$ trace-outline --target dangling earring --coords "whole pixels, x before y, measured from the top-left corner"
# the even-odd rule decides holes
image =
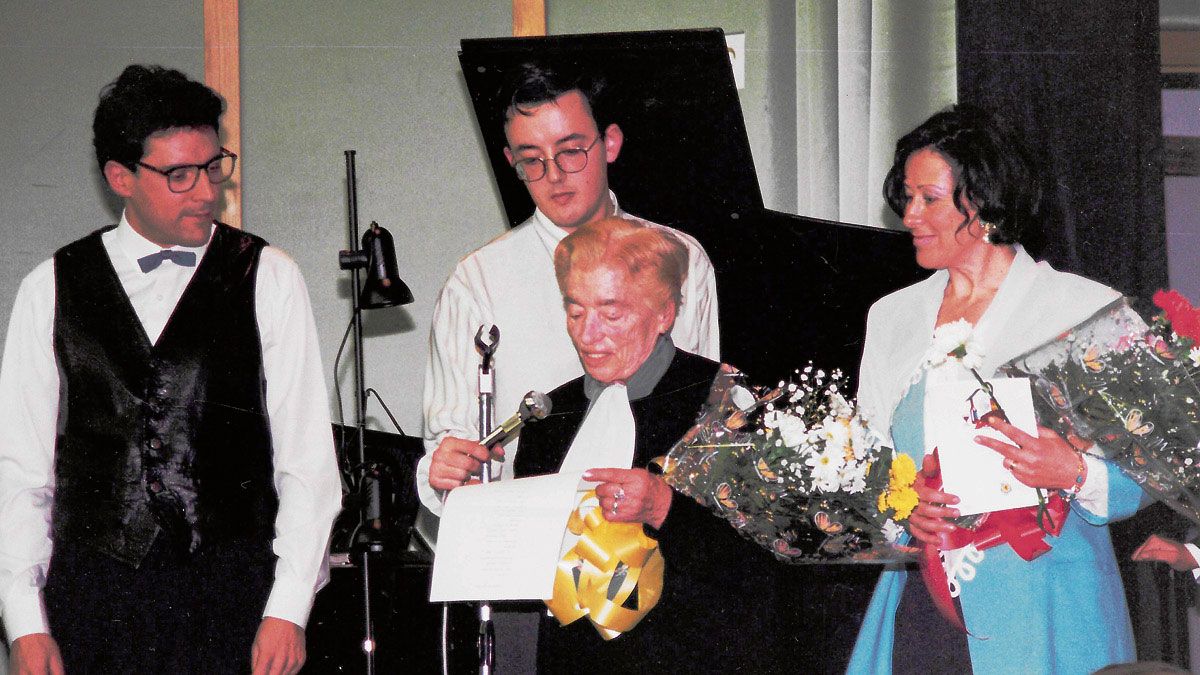
[[[989,244],[995,244],[994,236],[998,229],[995,224],[981,220],[980,223],[983,234],[982,239]]]

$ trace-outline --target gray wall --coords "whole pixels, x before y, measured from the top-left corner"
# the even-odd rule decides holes
[[[304,270],[318,323],[325,364],[331,373],[338,344],[349,319],[349,275],[337,268],[337,251],[347,247],[344,149],[356,149],[360,222],[363,227],[375,219],[394,235],[401,273],[417,300],[406,307],[366,312],[366,384],[378,390],[408,433],[420,433],[420,395],[430,318],[437,293],[458,258],[502,232],[504,220],[456,58],[459,38],[503,36],[511,32],[510,6],[507,2],[430,1],[396,3],[242,2],[242,56],[244,184],[244,226],[290,252]],[[353,420],[352,377],[346,352],[340,378],[347,419]],[[382,410],[373,400],[368,410],[384,429],[390,427]]]
[[[100,89],[132,61],[151,61],[177,68],[199,79],[203,74],[203,21],[199,3],[178,3],[173,7],[150,1],[125,2],[121,13],[103,7],[105,3],[58,0],[4,0],[0,33],[0,113],[0,219],[4,244],[0,252],[0,317],[5,325],[19,279],[56,248],[116,218],[95,163],[91,142],[91,120]]]

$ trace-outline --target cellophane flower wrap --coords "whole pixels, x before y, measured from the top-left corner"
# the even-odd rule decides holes
[[[904,531],[901,524],[918,502],[913,486],[917,471],[909,457],[882,446],[840,391],[843,377],[839,371],[827,374],[810,366],[770,390],[748,387],[741,373],[725,369],[714,382],[705,409],[695,426],[660,461],[668,485],[711,509],[747,537],[771,551],[779,559],[791,563],[880,562],[909,557],[913,550],[894,544]]]
[[[1135,480],[1150,494],[1200,525],[1200,391],[1197,387],[1197,375],[1200,370],[1200,316],[1179,293],[1158,291],[1153,300],[1163,311],[1149,325],[1121,298],[1055,340],[1008,363],[1001,369],[1006,375],[1031,378],[1038,421],[1065,436],[1071,432],[1093,445],[1086,451],[1110,461]]]

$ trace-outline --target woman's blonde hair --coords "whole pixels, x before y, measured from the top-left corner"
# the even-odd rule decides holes
[[[624,267],[635,281],[653,280],[663,290],[652,299],[662,304],[669,300],[673,302],[677,314],[682,302],[682,287],[687,275],[688,252],[680,239],[664,228],[624,218],[608,217],[579,227],[558,244],[554,257],[555,272],[560,290],[565,296],[567,278],[573,268],[591,269],[603,265]]]

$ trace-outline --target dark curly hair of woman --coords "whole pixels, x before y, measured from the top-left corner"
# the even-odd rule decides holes
[[[884,196],[893,211],[902,217],[907,201],[904,186],[906,161],[916,152],[928,148],[934,150],[950,165],[955,179],[954,202],[959,211],[966,215],[968,205],[977,209],[979,219],[996,227],[989,240],[996,244],[1024,243],[1040,230],[1043,193],[1042,177],[1018,130],[993,113],[970,104],[958,104],[935,114],[897,142],[893,163],[884,182]]]

